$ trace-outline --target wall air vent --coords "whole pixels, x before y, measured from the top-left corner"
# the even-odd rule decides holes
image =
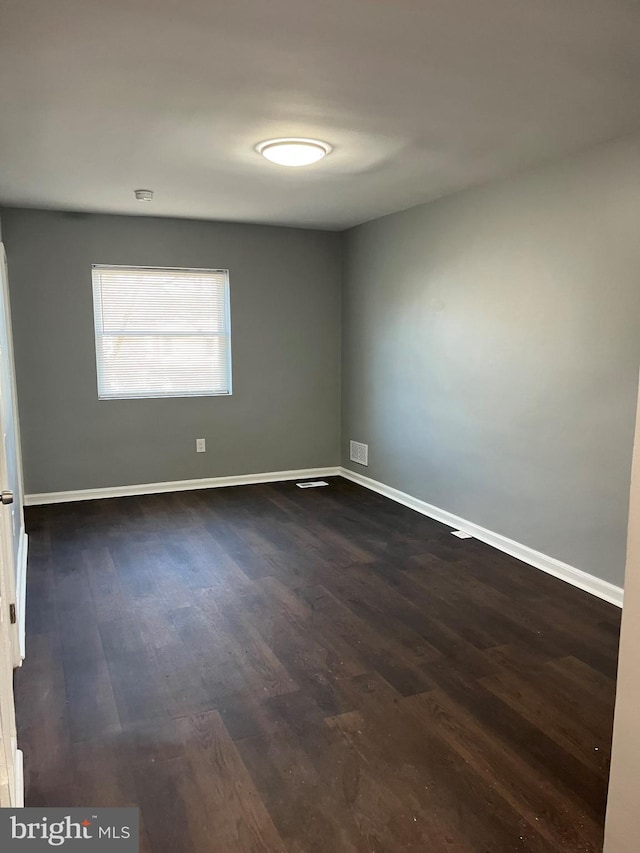
[[[350,460],[364,466],[368,466],[368,444],[354,441],[350,441]]]

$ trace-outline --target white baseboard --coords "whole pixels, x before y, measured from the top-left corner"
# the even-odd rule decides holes
[[[24,758],[22,750],[16,749],[14,756],[15,786],[15,802],[13,806],[15,808],[24,808],[25,797],[24,774]]]
[[[343,467],[340,471],[341,476],[393,500],[422,514],[456,529],[461,530],[501,551],[619,607],[623,606],[623,589],[617,586],[508,538],[389,486]]]
[[[24,502],[26,506],[49,504],[151,494],[214,488],[312,478],[319,478],[338,475],[341,469],[337,467],[325,467],[284,471],[187,480],[173,481],[79,490],[33,494],[26,495]]]
[[[26,591],[27,569],[28,543],[28,537],[22,528],[19,541],[16,587],[17,610],[18,616],[18,627],[19,649],[20,658],[19,665],[21,665],[26,653]]]
[[[342,476],[348,479],[446,525],[461,530],[501,551],[617,606],[622,607],[624,589],[533,549],[394,488],[343,467],[327,467],[176,481],[26,495],[25,502],[27,506],[202,489],[334,476]],[[21,626],[21,654],[23,654],[23,630]],[[25,536],[25,576],[26,580],[26,540]],[[22,605],[21,615],[26,611]]]

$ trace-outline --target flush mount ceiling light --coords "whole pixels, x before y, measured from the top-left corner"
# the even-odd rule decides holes
[[[309,165],[318,161],[331,152],[332,148],[328,143],[316,139],[298,138],[278,138],[264,141],[258,144],[255,150],[264,157],[272,162],[282,166],[295,167]]]
[[[135,198],[140,201],[149,202],[153,199],[154,194],[152,190],[146,189],[138,189],[134,190]]]

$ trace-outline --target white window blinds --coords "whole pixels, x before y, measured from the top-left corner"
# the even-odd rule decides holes
[[[130,267],[94,265],[92,270],[98,390],[99,399],[220,395],[231,393],[231,364],[229,290],[228,271]]]

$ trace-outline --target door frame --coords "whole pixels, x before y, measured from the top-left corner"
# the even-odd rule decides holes
[[[16,625],[11,632],[13,667],[21,666],[26,654],[26,587],[28,540],[25,530],[24,513],[24,488],[20,429],[11,315],[11,308],[7,258],[4,244],[0,241],[0,298],[3,302],[6,327],[7,350],[6,355],[11,386],[10,394],[13,400],[13,427],[15,439],[16,466],[18,483],[17,493],[14,492],[14,506],[19,518],[18,549],[17,564],[8,581],[7,591],[16,610]]]
[[[14,668],[21,664],[24,657],[24,618],[25,614],[27,541],[24,528],[22,464],[12,337],[7,265],[4,246],[0,241],[0,294],[5,322],[6,337],[4,357],[9,378],[9,387],[4,389],[12,398],[11,414],[14,433],[14,452],[17,483],[9,484],[15,495],[12,507],[18,515],[17,535],[7,506],[0,504],[0,807],[22,807],[24,803],[24,776],[22,751],[18,750],[13,683]],[[7,476],[4,436],[0,434],[4,446],[0,450],[0,488],[6,488],[5,480]],[[6,424],[0,423],[0,429],[6,432]],[[15,534],[19,539],[15,548]]]
[[[624,600],[621,629],[611,763],[605,828],[604,853],[635,853],[638,849],[638,792],[640,788],[640,537],[640,395],[639,391],[631,479]]]

